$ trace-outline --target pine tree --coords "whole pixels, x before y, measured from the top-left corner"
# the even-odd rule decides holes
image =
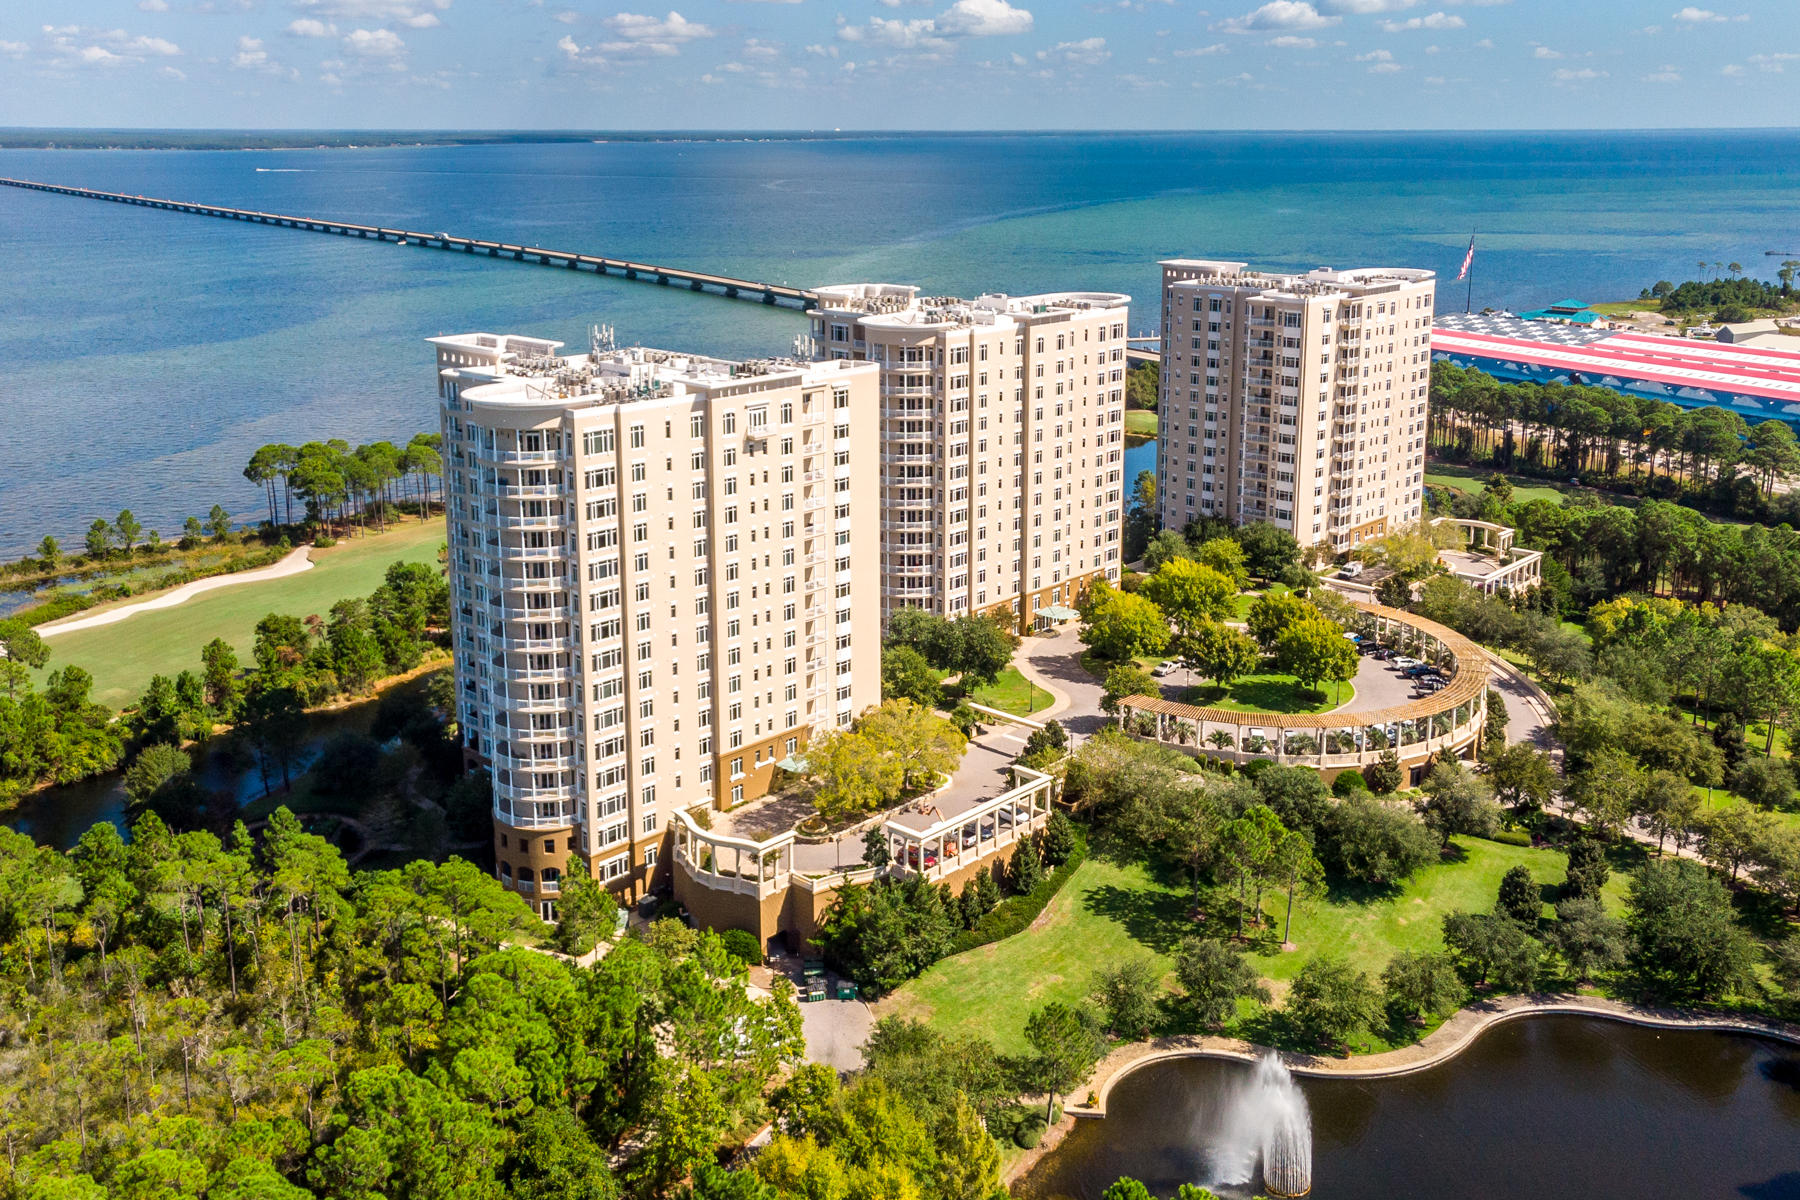
[[[1528,867],[1517,865],[1507,871],[1500,882],[1495,910],[1530,928],[1535,928],[1541,916],[1542,902],[1539,886]]]
[[[1012,864],[1012,889],[1019,894],[1031,894],[1043,879],[1043,871],[1036,838],[1030,834],[1020,839]]]

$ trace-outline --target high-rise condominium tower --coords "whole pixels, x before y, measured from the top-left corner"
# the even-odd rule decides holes
[[[1179,530],[1198,517],[1267,522],[1291,531],[1302,546],[1342,551],[1418,520],[1420,514],[1435,279],[1431,271],[1404,269],[1315,270],[1302,275],[1264,274],[1238,262],[1174,259],[1163,265],[1158,501],[1163,526]]]
[[[1117,579],[1120,566],[1127,296],[1109,293],[1059,293],[1022,297],[987,294],[974,300],[921,298],[913,286],[860,284],[821,288],[811,324],[818,354],[827,360],[869,361],[880,366],[879,392],[864,415],[880,430],[880,564],[882,620],[899,608],[914,607],[949,616],[983,612],[1001,615],[1021,630],[1046,620],[1041,611],[1067,608],[1095,577]]]
[[[857,417],[878,404],[877,367],[847,361],[730,361],[638,348],[562,357],[559,342],[471,333],[435,339],[444,442],[457,712],[466,752],[491,770],[499,877],[551,917],[568,855],[581,854],[596,877],[634,892],[650,879],[668,814],[703,802],[725,806],[766,792],[776,762],[796,752],[811,730],[845,724],[880,698],[878,577],[878,429]]]

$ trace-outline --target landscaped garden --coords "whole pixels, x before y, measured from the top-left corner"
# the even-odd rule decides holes
[[[1330,711],[1350,702],[1356,693],[1353,684],[1346,682],[1329,684],[1323,689],[1307,688],[1291,675],[1276,673],[1260,673],[1234,680],[1229,686],[1203,685],[1186,688],[1180,698],[1183,703],[1240,712],[1263,712],[1281,714],[1309,714]],[[1179,672],[1174,678],[1178,680],[1185,676]]]
[[[880,1011],[920,1019],[949,1036],[986,1035],[1006,1054],[1024,1050],[1023,1025],[1030,1012],[1052,1001],[1078,1006],[1087,996],[1096,967],[1134,959],[1146,960],[1162,994],[1175,990],[1175,956],[1184,938],[1201,933],[1230,934],[1229,921],[1195,908],[1190,885],[1148,861],[1124,856],[1093,857],[1084,862],[1031,928],[1008,939],[941,960],[885,1000]],[[1480,838],[1453,837],[1451,852],[1394,889],[1337,886],[1297,907],[1292,924],[1292,950],[1279,949],[1284,896],[1266,895],[1267,934],[1246,944],[1247,958],[1278,1001],[1301,966],[1320,949],[1340,951],[1351,967],[1377,977],[1391,957],[1400,951],[1429,952],[1442,947],[1442,917],[1456,911],[1482,911],[1492,906],[1506,871],[1522,865],[1549,896],[1565,881],[1566,856],[1558,850],[1506,845]],[[1615,871],[1603,890],[1609,912],[1623,905],[1626,877]],[[1636,857],[1625,850],[1621,862]]]
[[[1083,667],[1103,682],[1108,711],[1117,700],[1132,694],[1160,695],[1166,683],[1182,688],[1181,700],[1196,706],[1279,714],[1313,714],[1340,708],[1354,698],[1359,656],[1344,629],[1349,607],[1341,598],[1319,589],[1306,596],[1278,580],[1250,588],[1251,567],[1285,577],[1298,570],[1298,550],[1290,534],[1266,546],[1267,538],[1257,538],[1249,548],[1226,536],[1196,544],[1166,530],[1153,541],[1145,560],[1155,568],[1122,590],[1098,580],[1082,602]],[[1151,674],[1163,662],[1180,663],[1174,670]]]

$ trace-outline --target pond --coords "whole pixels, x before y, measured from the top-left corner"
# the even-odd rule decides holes
[[[1720,1033],[1655,1030],[1584,1017],[1541,1016],[1495,1027],[1457,1058],[1416,1074],[1384,1080],[1301,1079],[1312,1122],[1313,1196],[1321,1200],[1382,1200],[1440,1196],[1468,1200],[1518,1200],[1523,1197],[1581,1196],[1584,1200],[1641,1200],[1647,1198],[1778,1200],[1800,1199],[1800,1047]],[[1252,1067],[1225,1061],[1188,1059],[1150,1065],[1120,1080],[1110,1094],[1106,1120],[1082,1122],[1014,1191],[1030,1200],[1094,1200],[1121,1174],[1141,1179],[1155,1196],[1170,1197],[1183,1182],[1206,1184],[1216,1173],[1207,1150],[1219,1127],[1222,1098],[1240,1088]]]
[[[24,797],[17,805],[0,812],[0,825],[7,825],[61,851],[73,847],[82,834],[95,823],[109,822],[125,831],[127,798],[123,786],[123,771],[116,771],[65,786],[50,788]],[[200,782],[208,791],[233,793],[240,807],[262,797],[266,788],[250,754],[233,746],[231,735],[223,734],[189,748]],[[338,732],[367,732],[373,722],[378,702],[372,700],[308,714],[305,740],[290,769],[296,779],[316,758],[320,749]],[[281,782],[277,771],[271,785],[279,793]]]
[[[1125,486],[1127,497],[1139,473],[1146,470],[1155,473],[1157,465],[1158,441],[1154,438],[1135,438],[1128,436],[1123,457]]]

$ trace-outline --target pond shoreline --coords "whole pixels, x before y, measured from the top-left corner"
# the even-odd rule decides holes
[[[1269,1053],[1277,1054],[1292,1073],[1300,1077],[1368,1080],[1407,1076],[1447,1063],[1474,1045],[1484,1033],[1508,1022],[1532,1017],[1573,1016],[1610,1020],[1641,1027],[1744,1035],[1800,1046],[1800,1024],[1779,1019],[1639,1005],[1597,997],[1561,994],[1510,995],[1466,1006],[1417,1043],[1382,1053],[1337,1059],[1285,1051],[1234,1038],[1187,1035],[1129,1043],[1115,1048],[1099,1062],[1090,1078],[1072,1090],[1059,1123],[1047,1130],[1039,1145],[1006,1165],[1001,1182],[1009,1188],[1055,1151],[1081,1120],[1105,1119],[1111,1088],[1141,1067],[1172,1060],[1200,1058],[1252,1063]],[[1095,1094],[1095,1104],[1077,1103],[1072,1097]]]
[[[1538,1016],[1571,1015],[1611,1020],[1646,1027],[1746,1034],[1800,1046],[1800,1024],[1771,1018],[1639,1005],[1599,997],[1563,994],[1533,994],[1508,996],[1467,1005],[1418,1042],[1389,1051],[1340,1059],[1283,1051],[1232,1038],[1195,1036],[1163,1038],[1123,1045],[1105,1056],[1081,1092],[1097,1093],[1096,1105],[1069,1103],[1067,1113],[1084,1118],[1104,1117],[1109,1090],[1122,1078],[1148,1063],[1188,1057],[1207,1057],[1253,1062],[1267,1053],[1277,1053],[1293,1075],[1304,1077],[1371,1079],[1397,1077],[1432,1068],[1467,1050],[1484,1032],[1511,1020]]]

